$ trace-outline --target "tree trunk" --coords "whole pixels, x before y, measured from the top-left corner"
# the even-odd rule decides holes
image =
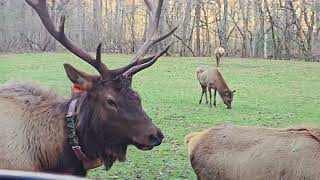
[[[288,10],[287,7],[284,11],[285,15],[285,20],[284,25],[285,23],[284,32],[284,45],[286,57],[285,58],[289,60],[291,59],[291,49],[290,51],[291,47],[290,40],[291,36],[290,33],[292,32],[291,29],[291,19],[292,15],[290,14],[290,10]],[[285,0],[285,5],[283,6],[288,7],[289,7],[288,1],[290,0]]]
[[[224,0],[224,4],[223,8],[224,7],[223,11],[224,11],[223,17],[223,21],[221,21],[220,26],[220,30],[219,34],[220,40],[220,45],[225,48],[226,52],[226,55],[228,55],[228,44],[227,33],[229,30],[228,13],[228,1],[226,0]]]
[[[201,4],[200,0],[198,0],[196,6],[195,12],[196,30],[196,46],[195,53],[196,51],[196,56],[199,57],[201,56],[201,52],[200,35],[200,20],[201,16],[200,18],[201,12]]]
[[[239,4],[241,11],[242,18],[243,22],[243,44],[242,57],[248,57],[250,53],[249,45],[250,45],[248,37],[249,37],[248,27],[249,23],[249,14],[248,3],[250,3],[250,0],[247,1],[247,2],[244,0],[239,0]],[[248,6],[245,6],[246,5]]]
[[[93,11],[93,23],[94,35],[94,39],[93,44],[98,44],[100,40],[102,23],[102,8],[101,0],[94,0]]]
[[[135,29],[135,21],[136,7],[135,0],[132,0],[131,11],[131,34],[132,38],[131,43],[131,53],[135,53],[136,45]]]
[[[80,32],[78,33],[79,41],[81,45],[81,46],[85,47],[85,13],[84,0],[78,0],[77,17],[81,19],[77,21],[78,23],[78,25]]]
[[[189,38],[190,32],[191,19],[192,5],[193,0],[187,0],[186,3],[186,5],[184,17],[182,28],[182,35],[181,37],[183,42],[186,43],[187,43]],[[187,56],[187,47],[183,44],[180,46],[181,48],[179,55],[180,53],[180,56]]]

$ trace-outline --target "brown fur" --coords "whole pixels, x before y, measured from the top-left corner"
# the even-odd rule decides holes
[[[216,65],[218,68],[221,62],[222,62],[222,58],[224,57],[225,53],[225,49],[221,47],[217,47],[214,52],[216,59]]]
[[[3,169],[35,170],[39,171],[55,167],[59,158],[63,152],[64,134],[64,111],[68,102],[67,98],[62,97],[50,91],[38,88],[30,83],[13,82],[0,86],[0,160],[0,168]]]
[[[235,91],[231,91],[228,86],[222,75],[219,71],[220,70],[205,65],[201,65],[196,69],[197,75],[198,80],[202,88],[202,93],[201,98],[199,102],[199,104],[201,104],[203,95],[205,94],[206,98],[206,103],[208,103],[207,98],[207,90],[209,91],[210,99],[210,106],[213,106],[212,105],[211,101],[212,97],[211,89],[214,89],[214,106],[216,106],[216,92],[217,90],[219,94],[222,99],[227,106],[228,109],[232,109],[231,104],[233,99],[233,95]]]
[[[280,180],[301,180],[299,179],[317,180],[320,176],[320,172],[319,168],[320,164],[320,128],[314,127],[308,127],[284,129],[258,128],[243,127],[226,125],[214,127],[204,131],[192,133],[191,135],[186,136],[186,142],[188,143],[190,160],[194,170],[200,180],[209,180],[213,179],[228,180],[248,179],[261,180],[277,179]]]

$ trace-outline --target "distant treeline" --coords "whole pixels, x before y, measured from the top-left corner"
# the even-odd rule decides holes
[[[213,56],[215,46],[225,47],[227,56],[240,56],[246,58],[292,59],[298,58],[313,61],[320,60],[320,0],[167,0],[163,6],[164,12],[160,21],[160,34],[169,30],[175,25],[179,24],[179,28],[173,37],[174,43],[168,54],[175,56]],[[66,30],[69,37],[88,51],[94,51],[99,42],[103,43],[103,51],[109,53],[135,53],[147,35],[146,29],[149,23],[149,15],[147,9],[142,0],[48,0],[54,20],[59,23],[61,15],[66,15]],[[58,51],[64,50],[46,31],[40,22],[36,13],[22,0],[0,0],[0,52],[25,52]],[[155,48],[161,49],[164,43]]]

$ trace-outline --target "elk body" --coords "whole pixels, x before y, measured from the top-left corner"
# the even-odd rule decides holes
[[[213,88],[214,92],[214,106],[216,106],[216,92],[218,91],[219,94],[227,108],[230,109],[232,108],[231,104],[233,99],[233,96],[236,91],[234,90],[235,91],[230,90],[227,84],[222,75],[219,71],[218,69],[205,65],[201,65],[196,69],[197,77],[202,89],[202,92],[199,104],[201,104],[203,96],[205,93],[206,100],[206,104],[208,103],[207,96],[207,91],[209,91],[210,102],[209,103],[210,107],[212,107],[212,103],[211,98],[212,100],[212,93],[211,91]]]
[[[211,128],[204,131],[192,133],[186,136],[185,140],[188,144],[189,154],[191,164],[199,180],[209,180],[213,179],[226,180],[246,180],[250,179],[257,180],[300,180],[304,179],[313,180],[318,180],[320,176],[320,160],[320,129],[315,127],[305,127],[277,129],[265,128],[239,127],[239,126],[224,125]]]
[[[221,47],[217,47],[214,52],[214,54],[216,58],[216,66],[219,67],[219,66],[222,61],[223,56],[224,58],[225,53],[225,49]]]
[[[164,137],[160,129],[156,127],[141,106],[141,100],[137,92],[132,89],[131,85],[133,75],[155,63],[158,58],[168,51],[170,44],[160,52],[152,56],[144,57],[151,47],[171,35],[177,28],[161,36],[157,34],[163,0],[159,0],[157,7],[153,7],[149,1],[145,1],[152,15],[152,19],[149,29],[149,34],[146,40],[130,64],[117,69],[111,70],[101,61],[101,43],[98,47],[95,58],[68,39],[64,33],[64,17],[61,18],[60,27],[56,28],[50,16],[46,0],[25,0],[29,5],[35,9],[45,27],[51,35],[71,52],[91,65],[98,71],[100,75],[91,75],[76,69],[68,64],[64,65],[67,76],[75,85],[85,90],[85,93],[76,93],[71,96],[63,97],[55,93],[28,82],[12,82],[0,86],[0,168],[30,171],[40,171],[85,176],[87,170],[99,166],[102,161],[108,170],[116,160],[125,161],[127,145],[133,145],[142,150],[150,150],[154,147],[160,145]],[[76,123],[75,129],[79,142],[79,146],[71,146],[68,140],[68,129],[65,123],[66,117],[75,117]]]

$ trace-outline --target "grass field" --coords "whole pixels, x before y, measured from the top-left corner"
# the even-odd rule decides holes
[[[143,152],[134,147],[130,147],[128,151],[128,161],[124,163],[116,163],[108,173],[102,168],[91,170],[89,174],[90,178],[108,179],[196,179],[190,165],[187,153],[187,148],[183,141],[185,135],[193,131],[205,129],[217,124],[233,124],[266,127],[278,127],[293,126],[297,124],[320,124],[320,63],[312,63],[293,61],[246,60],[233,58],[226,58],[220,69],[231,88],[237,90],[234,98],[232,111],[227,111],[218,96],[217,109],[211,109],[206,104],[198,105],[201,91],[195,75],[195,68],[200,64],[208,64],[213,65],[212,59],[206,58],[161,58],[157,64],[135,76],[134,86],[141,96],[144,108],[164,134],[165,138],[161,146],[151,151]],[[67,62],[85,71],[94,72],[93,68],[69,54],[23,54],[19,55],[0,55],[0,83],[13,79],[24,79],[37,81],[58,91],[62,94],[70,93],[70,83],[65,75],[62,64]],[[112,67],[117,67],[128,62],[131,56],[123,55],[109,55],[104,57],[105,62]]]

